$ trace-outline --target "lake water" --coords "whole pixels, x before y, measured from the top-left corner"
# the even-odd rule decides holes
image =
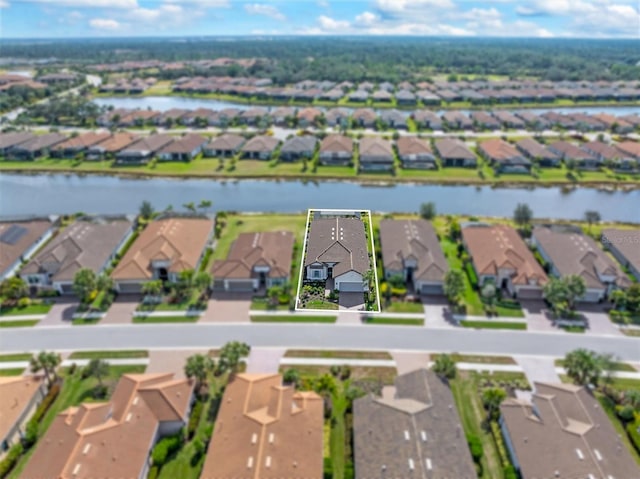
[[[157,210],[172,205],[177,211],[184,204],[205,199],[212,200],[215,210],[297,212],[312,208],[352,208],[391,212],[416,212],[422,202],[434,201],[439,213],[497,216],[511,216],[518,201],[528,203],[538,218],[580,219],[588,208],[599,211],[603,219],[640,223],[640,190],[610,192],[584,188],[567,191],[560,188],[492,188],[488,186],[453,186],[406,184],[390,186],[376,186],[347,182],[263,181],[254,180],[222,181],[207,179],[137,179],[102,176],[80,176],[72,174],[34,175],[0,174],[0,215],[5,217],[82,212],[102,214],[111,213],[117,214],[136,213],[142,201],[149,200]]]
[[[112,105],[116,108],[124,108],[133,109],[137,108],[144,109],[150,108],[154,110],[165,111],[174,108],[187,109],[208,108],[214,110],[221,110],[227,108],[236,108],[241,110],[245,110],[254,107],[254,105],[211,99],[163,96],[149,96],[147,97],[105,97],[97,98],[93,101],[99,105]],[[589,114],[606,113],[615,115],[640,114],[640,106],[623,106],[619,107],[600,107],[556,108],[528,109],[526,110],[538,114],[546,112],[551,110],[562,113],[572,113],[581,112]],[[464,113],[468,113],[468,110],[460,110]],[[445,111],[438,111],[437,114],[441,114]]]

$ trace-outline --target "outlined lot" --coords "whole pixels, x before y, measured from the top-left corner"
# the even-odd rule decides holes
[[[362,209],[308,209],[295,307],[295,311],[322,311],[339,310],[343,312],[364,312],[376,313],[381,312],[371,211]],[[311,255],[313,259],[307,260],[307,255]],[[315,222],[313,232],[310,226]]]

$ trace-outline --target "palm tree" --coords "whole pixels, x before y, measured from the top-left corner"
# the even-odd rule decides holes
[[[570,352],[565,356],[564,363],[564,367],[568,376],[577,384],[582,385],[593,384],[597,384],[599,378],[601,374],[600,365],[595,352],[580,348]]]
[[[142,284],[141,289],[142,294],[149,296],[161,296],[163,289],[163,285],[161,280],[151,280],[153,281],[148,281]]]
[[[198,290],[204,292],[210,287],[212,279],[211,275],[208,273],[203,271],[196,274],[193,279],[193,286]]]
[[[436,359],[432,367],[432,369],[436,374],[442,378],[450,379],[454,379],[457,373],[457,368],[455,362],[450,355],[446,354],[440,354]]]
[[[591,228],[592,224],[597,223],[601,221],[601,216],[599,212],[597,211],[591,210],[587,210],[584,215],[584,219],[588,224],[589,228],[589,232],[591,232]]]
[[[95,377],[98,381],[100,387],[103,388],[103,378],[109,375],[110,366],[108,362],[102,359],[98,358],[94,358],[89,361],[86,367],[86,372],[87,376],[91,377]]]
[[[57,374],[56,369],[61,362],[61,358],[60,355],[54,352],[41,351],[37,356],[31,358],[30,363],[30,369],[33,374],[43,370],[49,386],[54,382],[57,381]],[[53,380],[50,378],[53,373]]]
[[[488,416],[489,420],[496,420],[499,415],[499,407],[502,402],[506,397],[506,392],[501,388],[488,388],[483,391],[482,396],[482,401],[484,406],[487,411]]]
[[[247,356],[250,352],[250,346],[245,343],[243,343],[236,341],[231,341],[223,346],[220,352],[218,364],[218,370],[221,374],[225,372],[230,372],[232,375],[236,373],[242,358]]]
[[[201,395],[203,387],[207,382],[207,377],[209,373],[213,371],[215,365],[213,360],[208,356],[201,354],[197,354],[187,358],[187,361],[184,367],[184,372],[188,379],[194,378],[196,381],[195,389]]]
[[[464,280],[462,272],[455,270],[451,269],[445,274],[444,281],[444,293],[448,298],[451,303],[457,304],[460,296],[463,292],[465,288]]]
[[[211,208],[213,203],[212,202],[211,200],[201,200],[199,204],[198,203],[197,208],[202,210],[205,211]]]
[[[183,203],[183,207],[189,211],[193,213],[197,212],[196,211],[196,207],[194,202],[189,202],[184,204]]]
[[[585,279],[581,276],[575,275],[569,275],[563,278],[564,283],[565,282],[567,290],[569,294],[568,299],[568,304],[570,309],[574,309],[576,300],[584,296],[586,292],[586,283]]]

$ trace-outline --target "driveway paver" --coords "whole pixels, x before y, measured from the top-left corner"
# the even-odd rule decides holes
[[[100,324],[126,324],[131,323],[134,311],[135,311],[139,304],[140,298],[136,295],[120,295],[111,306],[104,317],[100,320]]]
[[[363,293],[353,292],[339,292],[339,309],[345,309],[355,311],[359,311],[364,310],[364,298]]]
[[[584,334],[611,335],[621,336],[624,334],[610,320],[608,315],[604,310],[603,304],[579,304],[577,308],[586,318],[588,322],[588,327]]]
[[[547,307],[544,301],[536,300],[520,300],[527,322],[527,327],[528,331],[556,332],[560,333],[563,331],[554,326]]]
[[[400,375],[423,368],[427,368],[429,364],[430,356],[428,353],[419,352],[391,351],[391,355],[395,361],[398,375]]]
[[[199,322],[203,323],[222,322],[243,322],[245,323],[250,321],[249,313],[251,304],[252,295],[249,293],[215,293],[209,301],[207,309],[200,318]]]
[[[445,298],[437,296],[424,296],[422,299],[425,315],[425,327],[442,328],[454,328],[456,325],[449,307],[449,303]]]
[[[249,373],[263,374],[268,373],[277,373],[279,369],[281,359],[287,350],[284,348],[276,348],[252,347],[247,362],[246,372]]]
[[[184,378],[184,366],[188,357],[197,354],[207,354],[208,351],[204,350],[182,349],[176,350],[170,349],[172,350],[153,350],[149,351],[149,363],[146,369],[146,373],[165,373],[170,372],[175,373],[177,378]]]
[[[557,383],[561,382],[555,370],[554,358],[526,356],[513,356],[517,363],[523,370],[531,386],[534,387],[534,382],[548,382]]]
[[[39,326],[70,326],[72,323],[72,317],[78,306],[78,300],[67,298],[60,298],[52,307],[45,317],[36,325]]]

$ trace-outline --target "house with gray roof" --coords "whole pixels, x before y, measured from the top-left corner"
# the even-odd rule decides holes
[[[174,137],[166,134],[151,134],[150,136],[142,138],[127,146],[121,150],[116,154],[116,162],[121,163],[146,163],[150,160],[161,150],[169,144],[174,141]]]
[[[353,111],[352,116],[353,126],[358,127],[369,128],[374,126],[376,122],[377,118],[377,114],[373,109],[367,108],[361,108]]]
[[[469,167],[475,167],[477,164],[477,160],[476,156],[462,141],[455,139],[450,139],[446,138],[442,139],[436,140],[434,144],[436,150],[444,166]]]
[[[500,425],[511,460],[522,479],[573,479],[577,478],[594,479],[623,479],[640,477],[640,468],[623,442],[599,402],[587,388],[568,384],[534,383],[535,391],[530,400],[509,398],[500,405]]]
[[[399,90],[395,95],[396,101],[398,105],[414,105],[416,102],[416,95],[412,92],[408,90]]]
[[[208,142],[208,138],[202,136],[194,133],[188,133],[183,136],[177,138],[168,144],[158,152],[158,159],[164,161],[190,161],[200,153]]]
[[[388,140],[376,137],[365,137],[360,140],[359,147],[359,169],[362,171],[389,171],[394,169],[394,155],[391,144]]]
[[[81,269],[88,268],[98,275],[106,270],[133,232],[133,226],[132,222],[123,218],[110,220],[97,218],[90,220],[78,220],[66,228],[48,244],[21,269],[20,276],[31,286],[40,289],[53,289],[62,294],[73,294],[72,284],[75,274]]]
[[[325,119],[328,126],[332,127],[337,126],[344,127],[348,126],[350,114],[349,111],[343,108],[333,108],[325,111]]]
[[[441,118],[433,112],[429,110],[418,110],[413,112],[412,117],[414,121],[419,128],[426,128],[434,130],[441,130],[443,126]]]
[[[388,127],[394,129],[407,129],[406,120],[406,116],[401,112],[397,110],[393,109],[388,109],[380,112],[379,116],[382,123]]]
[[[409,288],[419,294],[436,295],[444,294],[443,288],[445,275],[449,269],[448,263],[445,257],[432,224],[424,220],[405,220],[383,219],[380,223],[379,229],[384,275],[387,280],[395,276],[401,276]]]
[[[397,377],[394,386],[384,386],[381,397],[370,395],[354,400],[353,407],[355,478],[360,479],[385,479],[408,478],[441,479],[475,479],[477,475],[457,409],[449,386],[431,370],[419,369]]]
[[[5,222],[0,222],[0,281],[4,280],[12,276],[17,272],[24,262],[29,260],[51,237],[54,231],[54,225],[48,220],[43,219],[39,220],[34,220],[29,221]]]
[[[284,161],[295,161],[304,158],[311,159],[315,151],[318,141],[315,136],[307,135],[301,136],[294,136],[285,141],[282,146],[280,152],[280,159]]]
[[[368,283],[365,279],[365,273],[371,268],[364,221],[356,217],[335,216],[337,217],[317,217],[312,220],[309,227],[304,264],[304,281],[309,282],[327,282],[327,288],[347,292],[368,292]]]
[[[587,289],[585,295],[578,300],[585,302],[596,302],[603,301],[615,289],[628,287],[631,283],[624,273],[613,260],[609,258],[590,236],[583,234],[578,228],[559,226],[539,226],[534,228],[531,239],[532,245],[536,246],[542,258],[548,263],[551,274],[560,277],[575,275],[582,277],[585,281]]]
[[[319,156],[319,162],[323,165],[339,165],[346,166],[352,163],[353,153],[353,140],[349,137],[343,135],[333,134],[334,135],[329,135],[323,139],[320,145]]]
[[[63,142],[68,138],[64,135],[59,133],[49,133],[42,135],[36,135],[29,140],[18,144],[15,144],[8,149],[8,157],[18,160],[32,160],[41,156],[48,156],[52,148],[56,145]]]
[[[636,279],[640,281],[640,229],[603,229],[601,241],[603,245],[623,266],[627,268]]]
[[[536,162],[543,167],[554,167],[559,166],[561,159],[560,155],[552,151],[545,146],[534,139],[528,137],[520,140],[515,144],[516,148],[524,155],[531,160]]]
[[[242,146],[241,150],[244,158],[251,159],[267,160],[271,158],[281,141],[271,136],[259,135],[260,136],[255,136],[249,140]]]
[[[246,141],[245,137],[235,134],[225,134],[212,138],[208,145],[204,146],[204,154],[208,157],[227,157],[236,155],[242,146]]]
[[[21,144],[33,139],[36,136],[29,132],[10,132],[8,133],[0,133],[0,154],[4,156],[13,147]]]

